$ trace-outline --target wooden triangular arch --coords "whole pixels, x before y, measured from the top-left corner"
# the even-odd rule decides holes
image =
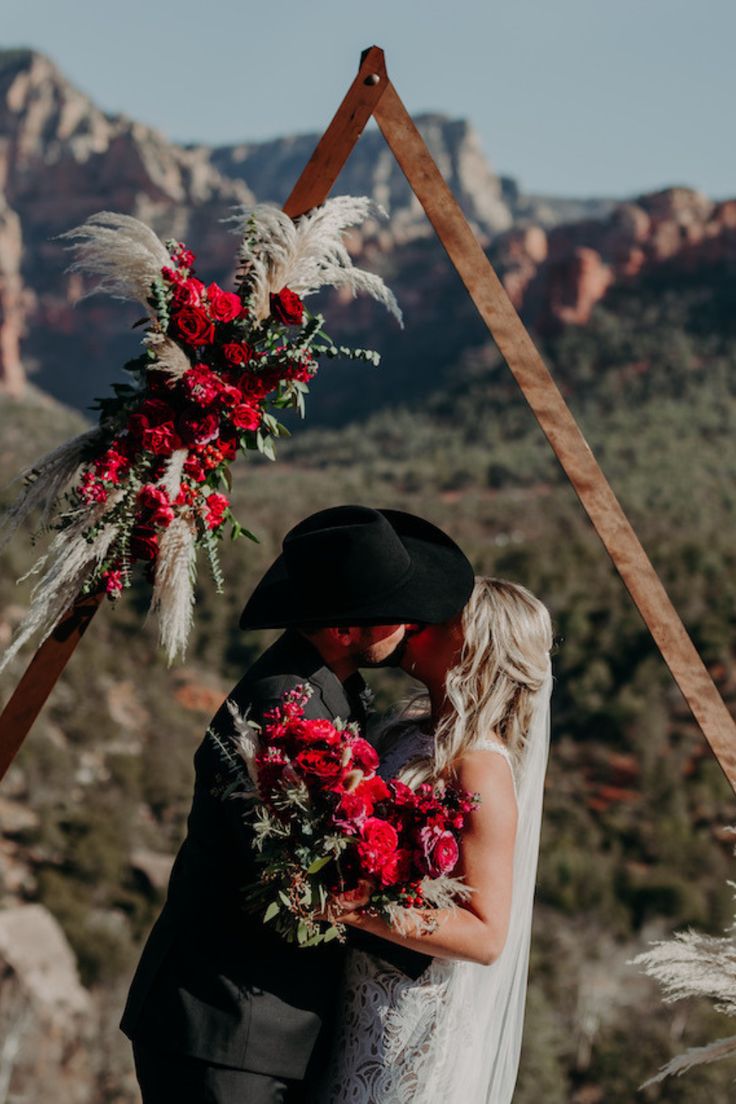
[[[376,46],[364,51],[357,76],[283,207],[293,219],[324,202],[369,119],[373,117],[428,217],[495,342],[524,395],[645,622],[731,786],[736,792],[736,725],[639,540],[554,381],[386,73],[384,52]],[[78,600],[34,657],[0,718],[0,775],[1,779],[101,601],[102,594]]]

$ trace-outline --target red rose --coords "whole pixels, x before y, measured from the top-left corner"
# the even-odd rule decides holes
[[[343,770],[341,750],[337,749],[308,749],[299,752],[294,759],[294,765],[306,775],[310,775],[323,782],[331,782],[342,776]]]
[[[155,527],[166,527],[174,519],[175,513],[171,507],[168,495],[163,488],[147,484],[138,493],[137,500],[142,511],[143,519],[147,525]]]
[[[254,403],[258,403],[273,389],[273,385],[267,377],[248,371],[242,374],[239,378],[237,384],[240,392],[244,399]]]
[[[232,408],[229,415],[231,423],[237,428],[248,430],[255,430],[259,427],[261,420],[261,411],[247,403],[239,403]]]
[[[416,804],[416,799],[414,791],[407,785],[398,779],[392,779],[388,785],[393,796],[395,805],[399,806],[414,807]]]
[[[243,402],[243,396],[238,386],[224,383],[219,394],[219,400],[223,407],[228,408],[232,408]]]
[[[367,801],[357,792],[343,793],[334,813],[334,820],[336,825],[352,831],[360,827],[372,810]]]
[[[177,425],[183,441],[188,445],[202,445],[215,439],[219,432],[219,417],[215,414],[192,410],[184,412],[178,419]]]
[[[205,365],[197,365],[183,372],[182,385],[188,397],[199,405],[205,407],[211,405],[222,391],[224,384],[218,375]]]
[[[380,871],[380,884],[385,887],[408,881],[411,871],[411,856],[407,849],[399,848],[385,860]]]
[[[218,493],[211,493],[206,500],[207,511],[206,520],[207,528],[212,529],[216,528],[222,523],[224,514],[230,504],[226,496]]]
[[[158,537],[153,528],[149,526],[136,526],[131,533],[130,551],[132,560],[153,561],[157,555],[158,549]]]
[[[380,873],[381,869],[388,859],[396,851],[398,844],[398,835],[394,827],[387,821],[374,817],[367,817],[361,828],[361,841],[358,845],[358,855],[365,870],[369,873]]]
[[[172,323],[175,334],[188,344],[192,346],[198,346],[213,343],[215,330],[213,323],[199,307],[182,307],[172,316]]]
[[[151,427],[143,432],[142,445],[148,451],[158,456],[168,456],[177,449],[181,447],[181,440],[175,429],[173,422]]]
[[[206,477],[205,471],[199,458],[195,455],[189,455],[185,461],[183,466],[183,470],[190,478],[199,483],[203,482]]]
[[[328,746],[334,746],[342,742],[342,738],[332,723],[326,719],[319,718],[315,719],[304,719],[292,725],[291,730],[297,742],[309,745],[319,742],[323,742]]]
[[[207,288],[207,294],[209,315],[214,321],[228,322],[234,320],[240,313],[242,309],[242,302],[237,294],[224,291],[215,283],[211,283]]]
[[[237,438],[233,436],[221,437],[217,440],[217,445],[224,460],[232,460],[236,457],[238,445]]]
[[[351,740],[350,744],[355,762],[366,771],[375,771],[379,764],[379,756],[371,744],[361,737],[356,737]]]
[[[361,782],[357,792],[362,796],[366,797],[374,804],[391,797],[390,791],[383,779],[376,775]]]
[[[247,365],[252,358],[253,354],[252,348],[245,342],[224,343],[221,348],[221,352],[229,366],[237,367]]]
[[[183,280],[179,279],[174,282],[174,287],[172,303],[175,308],[194,307],[200,306],[205,288],[203,283],[195,278],[191,277]]]
[[[301,324],[304,312],[304,306],[299,296],[288,287],[284,287],[279,293],[270,295],[270,307],[271,313],[276,320],[284,324]]]

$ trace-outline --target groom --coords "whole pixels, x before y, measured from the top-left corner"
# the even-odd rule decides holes
[[[120,1026],[131,1041],[144,1104],[260,1104],[302,1100],[305,1084],[327,1058],[345,948],[335,942],[305,949],[285,942],[274,931],[240,909],[241,889],[257,878],[250,832],[243,817],[221,747],[208,730],[194,757],[195,781],[187,834],[173,866],[165,905],[149,936],[136,971]],[[368,693],[358,668],[399,664],[407,632],[418,624],[446,622],[464,607],[473,586],[473,569],[463,553],[444,532],[423,519],[398,511],[343,505],[307,517],[285,536],[282,553],[257,586],[239,620],[243,629],[283,628],[287,631],[250,668],[228,696],[256,723],[293,687],[307,682],[314,690],[305,710],[309,717],[365,722]],[[357,931],[350,936],[351,944],[376,953],[413,978],[429,963],[428,957]],[[210,725],[226,746],[232,731],[232,718],[224,702]]]

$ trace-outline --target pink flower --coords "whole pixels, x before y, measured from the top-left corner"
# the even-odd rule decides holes
[[[111,598],[117,597],[121,592],[123,588],[123,578],[122,571],[117,569],[112,569],[103,573],[102,577],[102,581],[105,585],[106,594]]]
[[[452,833],[437,827],[424,826],[420,831],[419,835],[422,847],[422,853],[429,876],[436,877],[449,873],[455,866],[459,857],[459,850],[457,841]]]

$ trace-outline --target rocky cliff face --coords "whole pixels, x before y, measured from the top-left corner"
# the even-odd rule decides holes
[[[161,236],[185,239],[196,251],[204,277],[227,282],[232,276],[234,241],[219,223],[234,205],[258,200],[283,201],[315,146],[317,134],[216,148],[174,146],[153,129],[125,117],[104,114],[42,55],[20,49],[0,53],[0,390],[19,395],[29,371],[41,387],[65,402],[82,408],[119,376],[120,365],[138,350],[138,336],[125,331],[140,311],[99,297],[81,301],[80,281],[63,275],[66,257],[55,236],[102,208],[128,212],[149,222]],[[513,180],[495,175],[470,124],[433,114],[416,119],[429,148],[497,268],[512,299],[528,323],[544,332],[566,324],[583,324],[611,286],[665,263],[693,271],[699,264],[732,263],[736,230],[736,201],[718,204],[687,188],[672,189],[624,203],[567,200],[524,195]],[[381,269],[401,294],[414,349],[416,332],[432,327],[437,302],[453,284],[443,253],[411,190],[377,130],[366,130],[338,180],[336,191],[368,194],[391,211],[391,221],[370,226],[352,242],[368,264]],[[338,298],[329,308],[332,317],[380,347],[395,340],[383,318],[359,304],[344,313]],[[319,395],[311,410],[313,418],[351,415],[349,386],[338,381],[333,413]],[[446,358],[459,342],[448,332],[422,354],[432,376],[432,358]],[[467,324],[461,308],[450,326]]]
[[[284,199],[313,149],[317,135],[305,135],[215,149],[172,144],[154,130],[123,116],[106,114],[68,82],[48,58],[28,50],[0,51],[0,388],[15,395],[22,390],[26,372],[34,373],[38,384],[65,401],[82,407],[108,386],[119,365],[137,346],[124,336],[126,320],[132,322],[138,313],[98,299],[75,306],[82,292],[77,281],[64,278],[65,254],[54,237],[100,209],[112,209],[132,214],[150,223],[160,235],[187,239],[198,252],[202,271],[217,279],[228,279],[232,264],[232,241],[218,222],[234,204]],[[487,242],[522,219],[550,227],[571,210],[560,201],[525,198],[513,180],[498,177],[488,165],[472,127],[466,122],[428,114],[417,120],[428,145],[481,238]],[[367,131],[338,181],[337,191],[369,194],[391,211],[391,223],[373,229],[372,243],[382,253],[430,234],[430,227],[379,132]],[[605,200],[582,206],[588,214],[611,208]]]
[[[736,268],[736,199],[717,203],[695,190],[679,187],[641,196],[634,201],[618,204],[608,217],[558,226],[547,230],[540,226],[513,229],[495,239],[491,255],[514,304],[534,324],[545,331],[566,324],[585,325],[596,302],[602,299],[613,284],[634,279],[663,265],[690,274],[702,266],[720,265]]]

